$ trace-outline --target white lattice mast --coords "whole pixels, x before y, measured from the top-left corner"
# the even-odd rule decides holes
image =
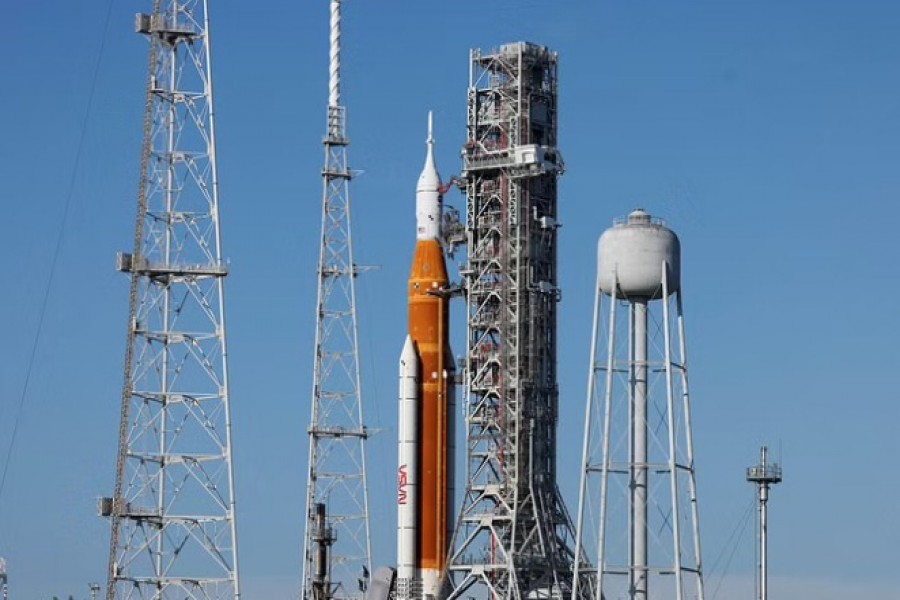
[[[115,490],[112,497],[101,500],[100,513],[111,518],[112,527],[108,569],[107,600],[128,598],[234,600],[240,597],[239,587],[223,284],[227,269],[221,253],[208,5],[204,0],[155,0],[151,14],[137,16],[135,29],[149,39],[149,71],[134,251],[118,255],[118,270],[131,274],[130,305]]]
[[[528,43],[512,43],[489,53],[471,51],[467,139],[463,154],[467,209],[468,264],[463,272],[467,299],[467,350],[465,376],[467,443],[467,470],[466,485],[448,569],[453,589],[452,596],[516,600],[531,598],[569,598],[575,533],[556,483],[557,420],[559,396],[557,380],[557,307],[560,297],[557,267],[557,178],[564,168],[557,147],[558,55],[547,48]]]
[[[584,549],[575,565],[575,586],[589,580],[595,598],[698,600],[704,599],[689,389],[680,279],[680,241],[671,230],[639,208],[601,236],[584,437],[581,487],[577,525],[578,547]]]
[[[309,465],[302,595],[307,600],[333,598],[360,598],[366,586],[371,567],[365,448],[367,433],[364,423],[359,366],[355,278],[359,270],[353,259],[349,183],[352,176],[347,159],[346,108],[341,105],[340,86],[341,0],[330,0],[330,19],[329,93],[323,177],[322,223],[318,283],[317,316],[310,430]]]

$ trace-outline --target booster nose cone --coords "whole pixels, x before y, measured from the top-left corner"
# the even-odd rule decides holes
[[[417,183],[416,196],[417,240],[438,239],[442,211],[440,190],[441,180],[435,162],[433,149],[434,145],[432,114],[429,110],[428,117],[428,132],[426,161]]]
[[[401,352],[400,365],[400,377],[411,377],[415,378],[417,375],[418,359],[415,351],[415,347],[411,337],[407,335]]]

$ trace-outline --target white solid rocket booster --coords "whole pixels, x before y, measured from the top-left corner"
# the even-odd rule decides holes
[[[397,597],[402,600],[410,598],[411,588],[416,577],[417,557],[417,518],[418,496],[416,483],[418,476],[418,395],[419,382],[418,377],[419,363],[412,338],[407,334],[399,363],[399,419],[398,496],[398,544]]]

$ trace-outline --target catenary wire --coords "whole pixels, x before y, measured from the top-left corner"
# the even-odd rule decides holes
[[[48,275],[41,302],[37,327],[31,348],[21,393],[13,421],[13,426],[4,461],[0,483],[0,503],[2,500],[3,494],[25,403],[28,398],[29,387],[37,353],[41,340],[46,313],[54,282],[69,215],[86,136],[88,124],[92,110],[97,84],[114,2],[109,0],[96,60],[94,65],[86,107],[81,123],[81,127],[74,160],[57,235]]]
[[[715,600],[721,587],[737,549],[746,531],[755,507],[755,497],[749,503],[736,526],[715,562],[711,571],[715,571],[717,566],[723,557],[725,552],[730,546],[731,550],[727,560],[720,574],[714,591],[711,596],[712,600]],[[735,535],[737,535],[737,539],[735,541]],[[712,579],[712,573],[709,578]]]

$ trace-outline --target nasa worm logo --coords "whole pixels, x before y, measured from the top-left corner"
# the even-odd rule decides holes
[[[407,490],[408,480],[407,465],[404,464],[399,467],[398,472],[398,505],[404,505],[407,503]]]

